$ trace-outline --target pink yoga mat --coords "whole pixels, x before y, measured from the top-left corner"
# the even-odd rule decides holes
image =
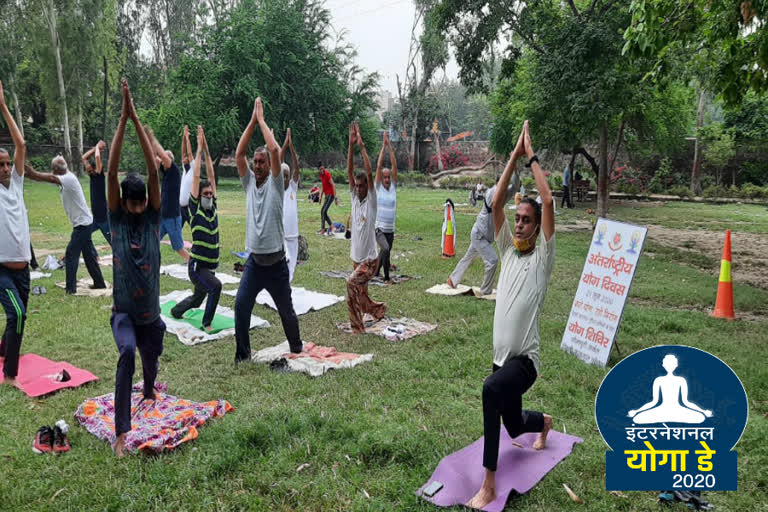
[[[506,430],[502,427],[501,432],[498,465],[496,476],[497,498],[482,510],[489,512],[502,512],[512,490],[522,494],[533,488],[546,474],[571,453],[574,445],[583,442],[583,439],[554,431],[550,431],[545,450],[533,450],[532,445],[538,435],[537,433],[522,434],[514,440],[524,448],[515,447]],[[482,465],[484,439],[481,438],[470,445],[442,459],[431,477],[426,484],[416,491],[417,495],[434,504],[443,507],[462,505],[469,501],[480,488],[485,471]],[[436,480],[444,485],[432,498],[422,494],[423,489]]]
[[[94,374],[76,367],[66,362],[55,362],[35,354],[25,354],[20,357],[17,379],[17,384],[29,397],[37,397],[48,394],[63,388],[73,388],[98,379]],[[65,368],[72,378],[66,382],[59,382],[53,379],[53,375],[60,373]],[[0,357],[0,368],[2,368],[4,360]]]
[[[192,243],[188,241],[184,241],[184,245],[183,243],[185,249],[191,249],[192,247]],[[162,240],[161,243],[171,246],[172,245],[170,240]]]

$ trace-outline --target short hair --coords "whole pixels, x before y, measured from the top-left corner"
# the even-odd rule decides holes
[[[284,175],[288,175],[289,177],[291,169],[289,165],[285,163],[282,163],[281,165],[281,169]]]
[[[321,162],[319,163],[318,163],[317,167],[318,169],[322,169],[323,165],[323,163]]]
[[[533,208],[534,212],[534,217],[537,224],[541,224],[541,206],[536,200],[526,197],[520,200],[520,204],[528,204]]]
[[[365,173],[358,171],[355,175],[355,181],[359,181],[357,180],[363,181],[367,183],[367,176]]]
[[[122,180],[121,185],[122,199],[129,200],[144,201],[146,198],[146,186],[141,176],[136,173],[130,173]]]
[[[206,179],[199,181],[199,193],[202,193],[203,190],[207,188],[212,188],[212,186],[211,182]]]
[[[68,168],[67,162],[63,156],[57,154],[52,160],[51,165],[52,169],[57,171],[66,172]]]
[[[268,156],[268,151],[266,146],[264,145],[257,147],[255,151],[254,152],[254,158],[255,156],[255,155],[261,153],[266,153]]]
[[[0,147],[0,154],[5,154],[9,156],[10,158],[10,153],[4,148]]]
[[[391,174],[391,172],[392,172],[390,168],[385,167],[383,168],[382,169],[382,177],[386,171]]]

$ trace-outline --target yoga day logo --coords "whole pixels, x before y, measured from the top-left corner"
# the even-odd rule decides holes
[[[638,351],[619,362],[604,378],[596,397],[595,414],[599,430],[610,450],[606,452],[606,490],[737,490],[737,453],[733,450],[746,427],[748,412],[747,397],[742,383],[730,367],[715,356],[696,348],[678,345],[663,345]]]

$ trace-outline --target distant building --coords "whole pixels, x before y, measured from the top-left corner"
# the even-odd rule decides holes
[[[376,98],[377,106],[376,114],[379,119],[383,120],[384,113],[392,109],[395,101],[392,95],[389,91],[381,90],[377,92]]]

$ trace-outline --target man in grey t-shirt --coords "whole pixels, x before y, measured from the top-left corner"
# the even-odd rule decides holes
[[[498,259],[495,249],[493,248],[494,234],[493,220],[491,212],[493,200],[498,184],[487,190],[482,198],[483,202],[471,232],[470,245],[466,253],[458,263],[455,269],[446,282],[452,289],[459,285],[467,269],[478,256],[482,256],[485,266],[484,278],[480,291],[485,295],[491,294],[493,290],[494,279],[498,263]],[[506,189],[505,204],[513,198],[519,186],[519,175],[515,172],[511,185]]]
[[[92,288],[97,289],[107,288],[98,261],[98,255],[92,241],[93,219],[91,211],[86,202],[82,187],[77,177],[69,171],[66,160],[60,155],[53,158],[51,165],[52,174],[36,172],[28,163],[25,168],[30,179],[51,183],[59,186],[63,207],[73,227],[71,237],[65,253],[66,289],[66,294],[75,294],[77,290],[77,273],[81,252],[84,259],[86,267],[93,281]]]
[[[289,272],[284,249],[283,205],[284,185],[281,168],[280,148],[272,132],[265,122],[261,98],[257,98],[251,119],[240,139],[236,152],[236,162],[239,176],[246,195],[246,249],[249,254],[235,301],[235,311],[236,363],[251,360],[251,354],[249,334],[250,320],[256,297],[262,289],[266,289],[276,304],[291,352],[300,354],[303,346],[300,336],[298,319],[293,308]],[[267,146],[257,149],[254,155],[252,168],[248,166],[247,157],[248,146],[257,123],[260,128]]]

